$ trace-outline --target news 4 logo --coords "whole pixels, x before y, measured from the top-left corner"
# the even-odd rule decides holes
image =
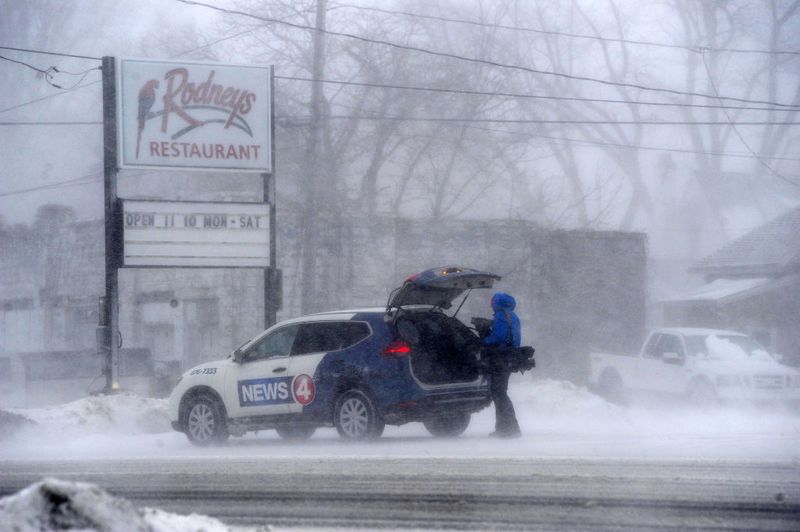
[[[284,404],[294,402],[290,385],[292,380],[292,377],[277,377],[279,378],[257,379],[238,381],[238,388],[240,407]]]
[[[315,399],[315,386],[312,378],[307,375],[299,375],[295,377],[283,377],[263,379],[254,379],[238,381],[238,389],[239,399],[241,407],[284,404],[296,402],[304,406],[309,404]]]
[[[309,375],[302,374],[295,377],[292,384],[292,390],[295,401],[304,406],[309,404],[315,399],[315,386],[313,380]]]

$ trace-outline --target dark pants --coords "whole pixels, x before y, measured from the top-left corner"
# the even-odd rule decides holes
[[[490,393],[496,409],[496,432],[500,434],[518,434],[520,430],[513,405],[507,393],[510,372],[507,369],[495,366],[491,370],[489,374],[490,380]]]

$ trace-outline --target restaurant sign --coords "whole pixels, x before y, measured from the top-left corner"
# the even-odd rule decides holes
[[[121,168],[159,168],[246,171],[271,173],[272,96],[271,91],[272,68],[221,64],[120,59],[118,69],[118,134]]]
[[[124,266],[179,267],[268,267],[270,263],[270,220],[269,205],[260,203],[220,203],[122,200],[123,262]]]

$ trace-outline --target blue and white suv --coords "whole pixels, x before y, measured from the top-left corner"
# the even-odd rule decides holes
[[[201,445],[223,442],[230,435],[242,436],[247,431],[274,429],[284,438],[308,439],[318,426],[335,426],[342,437],[355,440],[380,437],[386,424],[398,425],[421,420],[432,435],[458,436],[468,427],[470,416],[490,403],[488,385],[479,372],[480,341],[476,332],[443,311],[468,289],[489,288],[500,276],[455,266],[427,270],[412,277],[392,293],[387,308],[379,308],[326,312],[284,321],[256,336],[223,360],[200,365],[185,372],[170,397],[169,411],[174,429],[185,433],[191,442]]]

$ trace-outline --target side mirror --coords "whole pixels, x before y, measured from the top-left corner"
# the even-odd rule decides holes
[[[676,365],[681,365],[685,362],[682,356],[675,352],[665,352],[662,357],[664,363]]]
[[[233,359],[235,363],[241,363],[243,358],[243,353],[241,349],[237,348],[233,353]]]

